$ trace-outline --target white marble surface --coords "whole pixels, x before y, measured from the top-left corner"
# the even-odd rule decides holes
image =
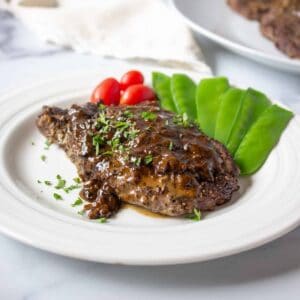
[[[188,265],[161,267],[138,267],[114,266],[84,262],[55,255],[29,247],[0,235],[0,300],[23,299],[29,300],[42,299],[71,300],[82,299],[132,299],[232,299],[300,299],[300,228],[283,237],[267,245],[245,253],[209,262]],[[49,77],[66,70],[73,71],[100,67],[102,61],[99,57],[84,56],[43,44],[38,41],[10,15],[0,10],[0,92],[11,90],[16,86],[25,86],[35,81]],[[273,70],[232,54],[205,40],[200,39],[208,61],[212,66],[216,74],[228,75],[237,84],[256,87],[265,91],[272,97],[280,100],[291,106],[295,111],[300,112],[300,80],[299,76]]]

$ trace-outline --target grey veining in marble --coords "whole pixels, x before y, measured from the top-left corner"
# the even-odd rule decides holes
[[[28,30],[21,25],[20,21],[16,20],[13,15],[9,12],[4,10],[0,10],[0,48],[0,59],[14,59],[27,57],[32,56],[47,56],[55,54],[62,51],[66,51],[66,49],[62,49],[51,45],[46,45],[38,40],[30,34]]]
[[[0,300],[70,300],[85,299],[94,300],[141,299],[145,300],[162,299],[183,300],[181,299],[235,300],[248,299],[279,300],[283,299],[296,300],[300,299],[300,228],[285,236],[260,248],[237,255],[208,262],[180,266],[158,267],[135,267],[103,265],[66,258],[29,247],[0,234]],[[37,80],[53,77],[62,72],[95,69],[109,66],[99,57],[81,55],[41,43],[9,13],[0,10],[0,92],[12,89],[16,86],[25,86]],[[216,73],[229,76],[232,81],[242,85],[249,85],[265,91],[274,98],[279,99],[300,112],[300,88],[298,76],[270,69],[235,55],[203,39],[199,38],[208,62]]]

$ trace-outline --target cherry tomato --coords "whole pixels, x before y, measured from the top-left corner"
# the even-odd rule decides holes
[[[138,85],[133,85],[128,87],[123,94],[120,101],[120,104],[125,105],[134,105],[144,101],[151,100],[155,100],[156,96],[154,92],[151,88],[146,86],[142,84],[136,84]]]
[[[122,90],[126,90],[129,86],[137,84],[143,84],[144,82],[144,78],[141,72],[136,70],[131,70],[123,75],[120,81],[121,89]]]
[[[118,105],[120,100],[120,85],[118,81],[116,79],[112,78],[108,78],[99,83],[98,85],[93,92],[90,99],[90,102],[94,103],[103,102],[103,104],[108,105]]]

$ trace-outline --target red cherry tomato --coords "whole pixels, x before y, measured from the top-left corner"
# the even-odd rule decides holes
[[[100,83],[95,89],[92,94],[90,100],[90,102],[94,103],[103,102],[103,104],[108,105],[118,105],[120,100],[120,85],[118,81],[116,79],[112,78],[108,78],[100,82]]]
[[[125,105],[134,105],[144,101],[151,100],[155,100],[156,96],[154,92],[151,88],[146,86],[142,84],[136,84],[138,85],[133,85],[128,87],[123,94],[120,101],[120,104]]]
[[[141,72],[136,70],[131,70],[123,75],[120,81],[121,89],[122,90],[126,90],[129,86],[137,84],[143,84],[144,82],[144,78]]]

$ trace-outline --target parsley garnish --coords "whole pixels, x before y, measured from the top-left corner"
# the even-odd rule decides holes
[[[57,189],[62,189],[64,188],[66,184],[66,180],[62,179],[63,178],[59,175],[57,175],[56,178],[58,181],[55,187]]]
[[[131,111],[127,110],[123,112],[123,115],[128,118],[132,118],[133,117],[133,113]]]
[[[79,215],[83,216],[84,212],[85,212],[84,209],[82,210],[77,212]]]
[[[188,127],[192,125],[188,118],[187,114],[185,113],[181,114],[183,115],[177,115],[173,117],[173,120],[174,124],[180,125],[184,127]]]
[[[81,198],[79,197],[74,201],[75,202],[70,205],[73,207],[75,207],[80,205],[84,203],[83,202]]]
[[[194,208],[193,212],[194,213],[190,215],[189,218],[190,219],[194,221],[200,221],[201,219],[201,211],[196,209],[197,208]]]
[[[37,180],[37,183],[40,184],[43,182],[41,180]]]
[[[31,144],[33,146],[36,144],[32,141]]]
[[[141,113],[141,117],[146,121],[152,121],[156,120],[157,116],[157,114],[153,112],[145,111]]]
[[[81,179],[79,177],[75,177],[74,179],[73,177],[73,181],[78,184],[82,183],[81,182]]]
[[[53,193],[53,198],[54,196],[55,200],[62,200],[63,199],[61,195],[57,193]]]
[[[107,142],[107,144],[111,146],[112,150],[115,150],[119,147],[120,143],[120,139],[118,138],[113,138],[113,139]]]
[[[111,151],[107,151],[101,154],[103,155],[112,156],[113,154],[113,152]]]
[[[49,149],[51,145],[51,143],[48,139],[47,141],[46,139],[45,144],[44,150],[49,150]]]
[[[64,190],[67,194],[68,193],[73,190],[76,189],[80,188],[81,186],[78,184],[74,185],[72,185],[68,187],[65,187]]]
[[[105,125],[109,125],[109,121],[106,117],[105,113],[104,112],[100,112],[102,113],[99,113],[99,115],[97,119],[97,123],[100,124]]]
[[[141,163],[141,157],[131,157],[130,161],[135,164],[135,165],[139,167]]]
[[[51,186],[52,184],[50,181],[46,180],[44,182],[45,185]]]
[[[103,138],[99,135],[95,135],[93,138],[92,143],[94,147],[95,145],[96,155],[99,155],[100,149],[100,147],[104,142]]]
[[[105,105],[101,103],[98,105],[98,109],[100,110],[104,110],[105,109]]]
[[[102,217],[96,220],[98,221],[96,222],[101,223],[106,223],[107,221],[108,220],[104,217]]]
[[[42,161],[44,161],[45,163],[46,159],[46,156],[45,155],[41,155],[41,157],[40,157]]]
[[[150,164],[153,160],[153,156],[150,154],[148,155],[144,158],[144,161],[146,165]]]

